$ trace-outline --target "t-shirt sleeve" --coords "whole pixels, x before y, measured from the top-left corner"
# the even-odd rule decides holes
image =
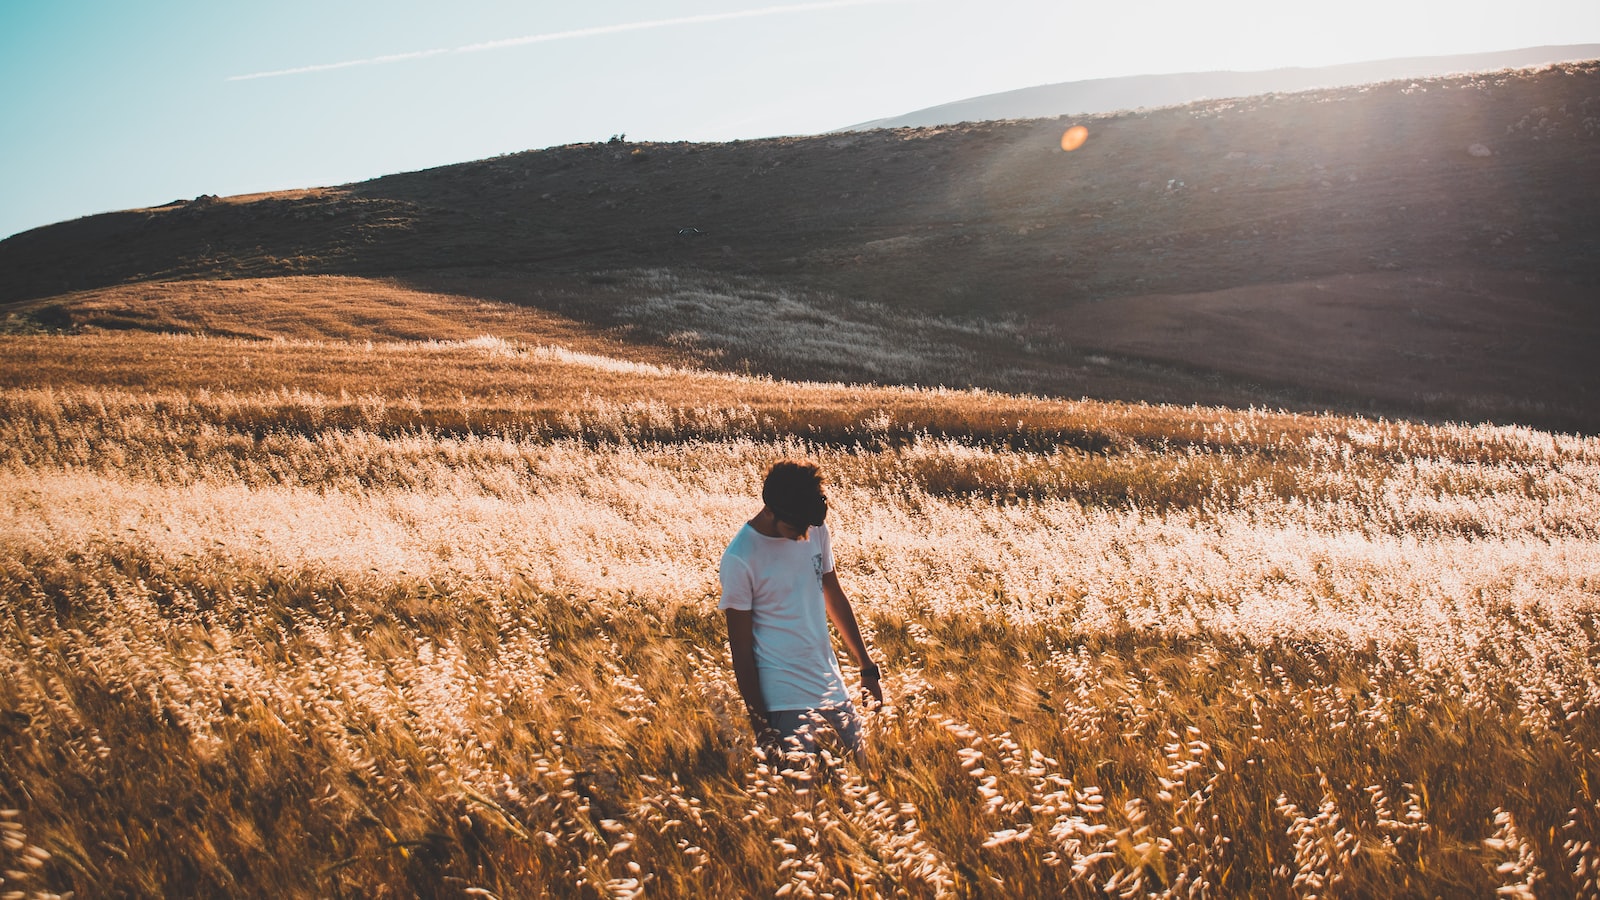
[[[826,574],[833,571],[835,566],[831,543],[831,532],[824,526],[819,526],[818,530],[821,536],[821,544],[820,548],[821,560],[820,574]]]
[[[718,610],[751,610],[753,605],[753,580],[748,564],[743,560],[731,554],[724,554],[719,569],[719,577],[721,585],[721,598],[718,604]]]

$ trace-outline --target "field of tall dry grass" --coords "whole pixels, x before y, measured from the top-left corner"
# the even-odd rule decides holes
[[[784,382],[638,363],[596,351],[488,338],[446,341],[278,340],[99,332],[0,339],[0,896],[1127,897],[1600,896],[1600,441],[1514,428],[1446,426],[1250,411],[1069,402],[991,393]],[[884,672],[890,705],[869,715],[867,758],[790,770],[754,757],[715,609],[717,556],[755,504],[763,468],[789,455],[818,459],[829,476],[838,567]]]

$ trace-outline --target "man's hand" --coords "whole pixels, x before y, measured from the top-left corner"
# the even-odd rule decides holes
[[[870,697],[869,708],[883,705],[884,700],[880,682],[881,674],[878,665],[870,664],[861,668],[861,689]]]
[[[778,731],[771,725],[765,712],[747,711],[756,746],[769,758],[782,751],[782,738]]]

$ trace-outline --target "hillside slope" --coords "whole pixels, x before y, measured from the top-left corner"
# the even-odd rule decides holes
[[[1456,74],[1545,66],[1600,58],[1600,44],[1535,47],[1488,53],[1391,59],[1317,67],[1300,67],[1253,71],[1211,71],[1114,77],[1037,86],[974,97],[851,126],[843,131],[889,128],[939,126],[971,121],[1075,115],[1177,105],[1212,99],[1325,89],[1403,79],[1432,78]]]
[[[545,308],[607,328],[630,325],[631,310],[648,305],[653,319],[641,335],[695,346],[729,297],[746,313],[768,298],[797,297],[828,314],[794,313],[792,327],[849,329],[866,318],[889,331],[896,316],[976,335],[1001,325],[1028,341],[951,340],[966,354],[996,353],[970,382],[1075,395],[1336,407],[1392,414],[1497,419],[1565,429],[1600,430],[1600,369],[1587,349],[1600,339],[1600,316],[1590,299],[1600,281],[1600,63],[1402,82],[1084,118],[1090,141],[1073,154],[1058,148],[1065,120],[1015,121],[700,145],[611,143],[551,148],[332,188],[182,202],[64,222],[0,240],[0,304],[22,318],[50,303],[72,323],[70,293],[121,284],[319,274],[383,277],[409,287]],[[763,351],[727,335],[703,357],[714,364],[763,367]],[[849,375],[821,351],[779,373],[822,378]],[[1019,380],[1001,373],[1024,344],[1035,374]],[[683,300],[684,284],[726,287],[694,294],[705,302]]]

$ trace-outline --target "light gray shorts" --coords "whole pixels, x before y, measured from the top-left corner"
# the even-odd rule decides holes
[[[769,710],[768,719],[770,724],[791,747],[809,754],[817,753],[817,736],[824,730],[836,733],[841,747],[849,753],[859,752],[863,745],[861,716],[849,701],[841,705],[808,710]]]

